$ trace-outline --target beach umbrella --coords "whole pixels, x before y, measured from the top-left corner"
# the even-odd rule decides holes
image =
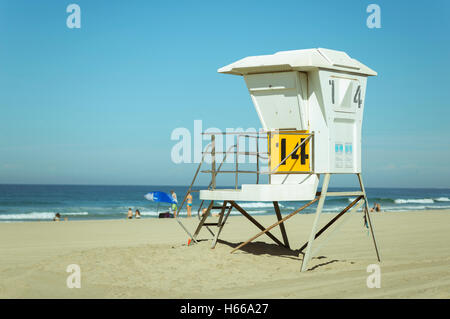
[[[143,196],[148,200],[160,203],[165,203],[174,204],[178,203],[172,198],[172,196],[164,192],[158,191],[153,191],[155,192],[150,192],[147,194]]]
[[[160,203],[166,203],[173,204],[177,204],[177,201],[174,200],[172,196],[164,192],[158,191],[153,191],[155,192],[150,192],[143,196],[148,200],[151,201],[156,202],[158,203],[157,208],[157,214],[159,211],[159,207]]]

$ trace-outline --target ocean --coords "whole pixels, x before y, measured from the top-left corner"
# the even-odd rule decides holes
[[[71,220],[125,219],[129,207],[134,211],[139,209],[143,218],[157,218],[160,212],[168,211],[169,205],[158,205],[145,199],[144,195],[151,191],[166,191],[175,190],[180,204],[188,187],[180,186],[93,186],[71,185],[0,185],[0,222],[43,221],[52,220],[56,213],[60,213],[62,218],[66,217]],[[450,209],[450,189],[418,189],[396,188],[366,188],[371,208],[375,202],[380,203],[382,211],[390,212],[418,210]],[[252,215],[266,214],[274,214],[272,202],[241,202],[240,205]],[[327,198],[323,212],[330,213],[337,213],[350,202],[354,199],[350,197]],[[288,213],[301,206],[301,202],[280,202],[281,213]],[[193,213],[196,213],[200,203],[197,193],[193,193]],[[302,211],[304,213],[314,213],[316,204]],[[330,191],[356,190],[353,188],[330,188]],[[179,215],[186,216],[185,206]],[[238,211],[233,211],[232,214],[239,215]]]

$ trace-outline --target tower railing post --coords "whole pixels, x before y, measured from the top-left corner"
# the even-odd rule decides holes
[[[211,155],[211,161],[212,159],[211,166],[212,175],[211,182],[211,186],[213,190],[216,188],[216,182],[215,161],[215,136],[214,133],[211,137],[212,148]]]
[[[256,140],[256,167],[257,175],[256,184],[259,184],[259,141],[260,137],[259,136],[259,132],[258,134],[255,140]]]
[[[239,133],[236,137],[236,147],[235,164],[235,171],[236,169],[235,176],[235,188],[237,191],[238,187],[238,175],[239,163],[238,165],[239,159],[239,145],[240,137]]]

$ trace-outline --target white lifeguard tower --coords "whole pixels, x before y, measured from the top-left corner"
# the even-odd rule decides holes
[[[361,133],[367,77],[378,75],[375,71],[349,56],[344,52],[320,48],[277,52],[273,55],[251,56],[220,68],[217,72],[243,76],[260,120],[264,131],[256,133],[236,133],[236,144],[225,152],[216,152],[216,136],[222,133],[211,133],[211,142],[202,154],[211,156],[211,169],[202,171],[211,174],[211,182],[208,188],[200,191],[200,200],[210,201],[205,214],[199,216],[200,222],[193,236],[178,219],[178,221],[195,243],[201,227],[207,227],[213,236],[213,249],[230,213],[233,208],[240,212],[262,231],[231,251],[233,252],[265,233],[278,244],[290,248],[283,222],[317,201],[316,214],[308,242],[299,249],[300,254],[306,248],[301,268],[304,272],[313,254],[312,250],[314,239],[318,237],[344,214],[354,212],[364,205],[364,217],[366,226],[370,229],[378,260],[380,260],[379,254],[370,217],[367,199],[361,176]],[[273,203],[278,222],[266,228],[260,224],[241,207],[236,202],[238,201],[269,201]],[[334,217],[325,227],[317,231],[318,222],[327,196],[354,196],[355,200]],[[327,192],[331,174],[357,174],[361,190],[351,192]],[[267,152],[239,152],[239,141],[242,137],[250,139],[267,139]],[[221,173],[231,173],[235,175],[235,189],[220,189],[216,187],[216,176]],[[278,205],[278,201],[307,201],[309,202],[283,218]],[[256,171],[239,170],[238,155],[256,156],[257,160]],[[238,185],[238,175],[248,173],[257,174],[256,184],[246,184]],[[229,171],[220,170],[226,158],[230,153],[235,155],[235,170]],[[213,209],[220,209],[218,222],[212,223],[205,222]],[[268,231],[276,226],[280,227],[283,238],[283,243]],[[268,157],[268,170],[264,172],[260,170],[259,158]],[[259,183],[259,174],[269,174],[268,183]],[[220,153],[224,153],[223,160],[217,168],[216,157]],[[199,165],[189,190],[190,192],[202,165],[203,161]],[[320,177],[324,177],[321,191],[317,192]],[[209,226],[218,226],[217,233],[212,232]],[[221,206],[214,206],[214,201],[222,201]],[[178,211],[183,207],[184,200]]]

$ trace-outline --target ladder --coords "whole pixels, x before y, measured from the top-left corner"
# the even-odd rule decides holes
[[[197,237],[202,228],[202,227],[206,227],[213,237],[213,240],[211,248],[215,248],[218,238],[232,210],[232,205],[225,201],[220,205],[214,205],[214,201],[210,201],[208,207],[204,213],[198,213],[198,217],[200,221],[193,236],[194,239],[197,240]],[[208,217],[213,213],[211,212],[219,210],[218,217],[220,218],[215,222],[207,222]],[[217,231],[215,234],[208,226],[214,226],[218,227]],[[202,210],[200,205],[199,212]],[[202,205],[204,202],[202,200]]]
[[[194,190],[192,189],[202,166],[210,148],[214,146],[212,142],[206,146],[202,156],[201,162],[199,164],[195,173],[192,181],[185,195],[181,204],[178,208],[174,217],[178,223],[194,243],[198,243],[197,237],[202,227],[205,227],[213,237],[212,249],[215,247],[218,237],[233,207],[225,201],[219,206],[214,206],[214,201],[210,201],[207,210],[203,214],[201,213],[205,200],[202,201],[198,210],[197,215],[200,221],[200,222],[193,236],[180,220],[178,216],[186,201],[188,193],[198,192],[198,190]],[[237,144],[230,146],[225,155],[222,161],[212,177],[207,189],[211,189],[216,176],[220,171],[222,166],[225,162],[228,154],[235,148],[237,147]],[[220,210],[218,222],[206,222],[207,217],[215,210]],[[208,227],[213,226],[219,227],[216,234]]]

